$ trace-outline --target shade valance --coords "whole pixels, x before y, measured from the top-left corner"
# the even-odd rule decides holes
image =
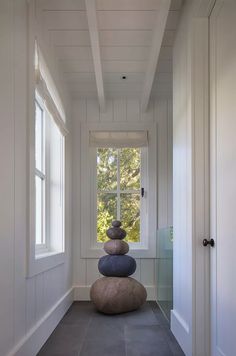
[[[120,148],[125,147],[144,147],[148,145],[148,135],[147,131],[90,131],[89,139],[90,145],[90,146],[103,148],[110,147]]]
[[[66,122],[66,117],[64,108],[58,91],[54,81],[51,75],[45,60],[41,51],[38,45],[36,43],[35,54],[35,67],[36,85],[36,89],[39,94],[45,102],[45,103],[55,122],[64,135],[67,133]]]

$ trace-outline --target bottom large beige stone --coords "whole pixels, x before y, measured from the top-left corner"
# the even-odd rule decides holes
[[[91,299],[95,305],[98,310],[106,314],[117,314],[132,311],[137,309],[146,301],[147,295],[146,290],[141,283],[132,278],[128,277],[103,277],[94,282],[95,283],[91,286],[90,295]]]

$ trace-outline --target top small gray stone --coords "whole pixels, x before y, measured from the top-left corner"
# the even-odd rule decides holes
[[[116,220],[115,219],[112,223],[112,226],[115,227],[120,227],[122,224],[120,221]]]

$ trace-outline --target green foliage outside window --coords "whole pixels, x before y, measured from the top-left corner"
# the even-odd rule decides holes
[[[97,151],[97,233],[97,242],[103,242],[107,241],[106,231],[111,225],[112,220],[118,219],[122,221],[122,226],[127,232],[126,240],[129,242],[140,242],[140,180],[141,152],[139,148],[124,148],[120,149],[108,148],[99,148]]]

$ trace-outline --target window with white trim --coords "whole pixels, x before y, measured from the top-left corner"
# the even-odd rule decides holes
[[[117,123],[86,122],[81,125],[81,194],[80,198],[81,208],[81,257],[86,258],[100,258],[104,253],[102,244],[106,239],[106,230],[113,219],[120,219],[126,231],[130,249],[129,254],[136,258],[156,258],[156,234],[157,218],[156,193],[157,189],[156,174],[156,135],[157,129],[155,123]]]
[[[133,243],[140,243],[142,236],[142,232],[145,228],[145,208],[146,204],[145,191],[145,176],[147,173],[145,167],[146,149],[139,147],[131,147],[111,148],[97,148],[97,237],[97,242],[104,242],[108,239],[106,235],[106,231],[111,225],[112,220],[121,220],[123,228],[127,231],[126,241]]]
[[[30,76],[32,79],[32,90],[36,94],[31,96],[29,108],[30,115],[29,128],[30,133],[29,144],[29,164],[30,183],[29,220],[30,224],[29,228],[30,234],[28,253],[28,276],[32,276],[52,268],[65,261],[65,139],[67,132],[66,121],[66,117],[63,105],[55,83],[47,65],[44,57],[37,43],[34,43],[35,47],[35,52],[34,75],[33,74],[33,67]]]
[[[48,109],[42,97],[36,91],[35,108],[35,234],[36,254],[42,254],[42,253],[63,251],[64,247],[64,137]]]

